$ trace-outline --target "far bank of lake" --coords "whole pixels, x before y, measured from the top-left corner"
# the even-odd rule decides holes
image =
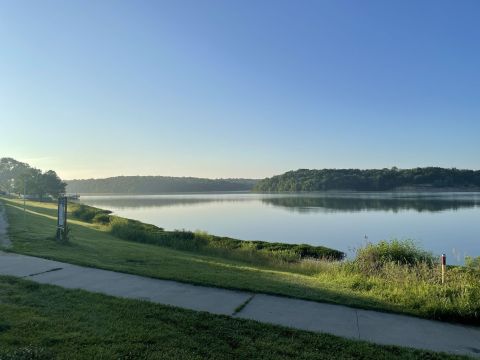
[[[480,256],[480,192],[418,192],[341,192],[286,194],[220,193],[164,195],[122,195],[82,196],[80,201],[86,204],[110,210],[121,216],[157,225],[168,230],[178,229],[203,230],[213,234],[228,236],[241,239],[291,243],[303,243],[326,246],[352,254],[355,248],[369,241],[375,242],[384,239],[398,238],[402,239],[409,238],[418,241],[424,248],[437,254],[446,253],[450,264],[462,264],[465,256]]]

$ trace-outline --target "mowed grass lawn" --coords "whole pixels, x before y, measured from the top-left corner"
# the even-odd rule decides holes
[[[77,290],[67,290],[54,286],[42,285],[29,281],[0,276],[0,360],[37,359],[196,359],[376,359],[458,359],[462,357],[406,349],[390,346],[380,346],[357,341],[348,340],[325,334],[317,334],[249,321],[185,310],[139,301],[116,298]]]
[[[69,221],[71,229],[71,238],[68,244],[59,244],[54,238],[55,230],[56,204],[28,202],[25,218],[19,200],[3,199],[10,224],[10,234],[13,245],[10,251],[88,266],[164,279],[168,279],[204,285],[260,292],[334,303],[363,308],[403,313],[430,318],[480,324],[480,272],[472,272],[457,268],[450,271],[446,287],[439,284],[439,279],[432,279],[432,275],[425,276],[416,274],[416,269],[394,267],[387,275],[365,275],[356,271],[350,271],[347,266],[325,262],[315,262],[313,271],[302,268],[303,264],[294,265],[284,264],[258,264],[188,251],[180,251],[165,247],[122,240],[110,234],[108,226],[73,220]]]

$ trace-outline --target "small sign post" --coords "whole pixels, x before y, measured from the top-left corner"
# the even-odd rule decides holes
[[[446,255],[444,254],[443,253],[441,258],[442,266],[441,264],[442,278],[442,284],[446,283],[445,282],[446,263]]]
[[[67,197],[65,196],[59,196],[58,201],[58,211],[57,232],[57,239],[58,241],[62,241],[66,240],[67,218]]]

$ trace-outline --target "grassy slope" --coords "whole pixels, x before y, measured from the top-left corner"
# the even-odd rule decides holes
[[[13,251],[67,262],[154,277],[214,286],[247,290],[343,304],[358,307],[408,313],[425,317],[456,320],[477,323],[480,304],[472,303],[478,296],[473,293],[479,289],[468,284],[468,290],[461,287],[450,290],[428,282],[414,283],[407,277],[399,284],[379,278],[366,279],[355,274],[333,271],[318,271],[313,275],[303,274],[296,269],[277,268],[246,263],[222,258],[175,250],[158,246],[125,241],[116,238],[106,232],[105,227],[77,221],[70,221],[73,237],[69,245],[60,245],[52,239],[55,229],[55,218],[56,213],[55,204],[29,203],[29,209],[39,213],[27,213],[27,230],[23,231],[23,216],[22,211],[10,205],[19,205],[8,201],[6,207],[11,227],[10,234],[13,241]],[[463,296],[462,303],[452,301],[452,290],[456,296]]]
[[[362,342],[347,340],[324,334],[317,334],[220,316],[168,307],[145,302],[110,297],[77,290],[66,290],[55,286],[41,285],[28,281],[0,276],[0,359],[136,359],[334,359],[459,359],[460,357],[403,349],[398,347],[373,345]]]
[[[23,213],[20,209],[10,206],[8,201],[6,208],[10,224],[10,235],[13,240],[13,251],[15,252],[89,266],[165,279],[170,279],[199,284],[271,293],[316,300],[335,302],[367,307],[383,306],[368,298],[357,297],[352,291],[338,289],[335,284],[322,284],[310,276],[277,270],[226,259],[170,249],[153,245],[130,242],[119,239],[101,230],[103,226],[76,221],[69,221],[73,238],[68,245],[59,245],[52,237],[55,232],[55,221],[53,217],[56,213],[53,204],[31,202],[27,209],[40,212],[53,218],[49,218],[26,212],[26,231],[23,226]]]

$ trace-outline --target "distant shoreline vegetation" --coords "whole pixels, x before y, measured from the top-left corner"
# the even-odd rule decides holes
[[[390,169],[373,169],[369,170],[351,169],[329,169],[317,170],[301,169],[258,181],[252,191],[261,192],[290,192],[340,190],[361,191],[382,191],[419,189],[424,190],[449,190],[453,189],[464,190],[480,190],[480,170],[461,170],[454,168],[450,169],[435,167],[431,167],[408,169],[399,169],[395,167]]]
[[[254,187],[258,180],[252,179],[212,179],[188,177],[143,176],[120,176],[101,179],[66,180],[68,193],[93,194],[133,194],[140,195],[170,193],[220,192],[225,191],[233,192],[236,191],[251,191]]]

